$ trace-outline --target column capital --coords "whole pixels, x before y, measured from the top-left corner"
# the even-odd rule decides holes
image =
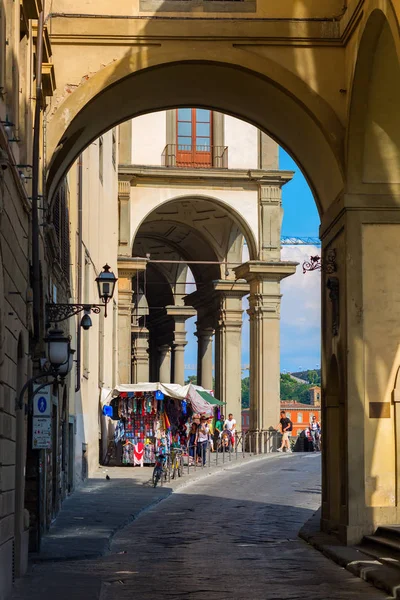
[[[199,338],[203,338],[205,341],[209,341],[211,342],[215,333],[215,332],[214,328],[210,327],[198,327],[196,333],[195,331],[195,336]]]
[[[212,282],[214,291],[220,296],[240,299],[249,293],[250,289],[248,282],[244,279],[240,278],[234,281],[230,280],[216,280]]]
[[[163,344],[158,347],[158,351],[163,355],[164,355],[168,354],[171,350],[171,346],[168,344]]]
[[[252,294],[249,298],[249,302],[250,308],[246,311],[252,321],[261,318],[278,319],[280,318],[281,294],[274,295],[270,294]]]
[[[190,306],[168,305],[165,307],[167,315],[174,318],[176,322],[183,322],[197,314],[197,311]]]
[[[234,268],[237,277],[245,279],[247,282],[251,283],[257,281],[279,282],[283,279],[295,273],[298,263],[290,261],[279,261],[275,262],[271,261],[249,261]]]
[[[132,278],[140,272],[145,271],[148,263],[148,259],[140,257],[132,257],[118,256],[118,274],[119,278]]]

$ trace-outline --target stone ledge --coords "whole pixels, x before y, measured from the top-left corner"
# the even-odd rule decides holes
[[[184,1],[180,0],[140,0],[140,11],[145,12],[171,12],[175,13],[186,12],[196,12],[200,9],[203,13],[254,13],[257,11],[256,0],[245,0],[238,2],[223,0],[188,0]]]
[[[400,598],[400,570],[396,568],[392,568],[387,566],[353,546],[346,546],[333,536],[319,530],[320,518],[320,509],[313,516],[303,527],[298,536],[323,554],[328,558],[358,577],[371,584],[375,587],[383,590],[393,598]]]

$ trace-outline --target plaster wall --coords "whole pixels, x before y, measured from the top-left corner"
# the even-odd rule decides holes
[[[161,166],[161,159],[162,153],[166,145],[166,111],[160,111],[138,117],[132,120],[132,164]]]
[[[392,392],[394,388],[400,357],[400,346],[398,332],[398,308],[400,301],[400,291],[397,284],[400,276],[400,261],[392,261],[400,249],[397,224],[364,224],[362,233],[363,255],[363,270],[366,274],[363,280],[364,358],[365,396],[364,440],[365,500],[367,506],[396,506],[396,454],[394,424],[394,406],[392,402]],[[370,405],[375,402],[385,403],[387,410],[387,418],[372,418]],[[391,269],[385,269],[385,265],[391,263]]]
[[[154,209],[171,200],[180,198],[201,197],[216,199],[226,206],[227,210],[232,209],[237,212],[248,225],[254,236],[254,240],[258,240],[258,194],[257,190],[246,190],[238,186],[237,188],[214,185],[209,184],[199,187],[192,187],[186,184],[170,188],[167,184],[163,185],[138,185],[131,188],[131,234],[132,244],[139,227],[142,222]]]
[[[250,124],[225,114],[225,145],[228,146],[228,164],[229,168],[258,168],[258,132],[257,128]]]
[[[82,155],[83,174],[82,197],[83,220],[82,243],[82,253],[83,259],[80,271],[82,279],[82,300],[77,298],[78,260],[78,164],[74,164],[69,175],[70,188],[74,191],[70,204],[71,232],[71,253],[74,288],[72,302],[99,303],[97,287],[95,279],[106,263],[110,264],[113,271],[117,271],[118,232],[117,181],[117,172],[112,160],[113,148],[113,134],[111,130],[102,137],[103,167],[102,181],[100,177],[99,152],[99,140],[87,148]],[[116,323],[113,318],[113,303],[108,304],[108,316],[104,319],[104,308],[99,315],[91,314],[92,326],[88,331],[81,330],[81,365],[80,388],[77,392],[71,391],[71,412],[76,419],[75,450],[75,485],[81,484],[84,477],[90,475],[97,469],[99,462],[99,441],[102,423],[99,412],[101,387],[111,388],[116,382],[116,349],[114,344]],[[83,452],[85,443],[87,450]],[[77,319],[78,324],[82,314]],[[118,141],[115,137],[116,147]]]

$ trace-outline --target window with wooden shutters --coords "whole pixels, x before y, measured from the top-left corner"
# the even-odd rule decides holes
[[[212,113],[210,110],[200,109],[183,108],[177,110],[177,143],[176,166],[212,167]]]
[[[67,188],[65,184],[60,186],[53,204],[52,211],[52,219],[58,244],[60,265],[64,275],[69,282],[70,274],[70,250],[69,227],[69,214],[68,207]]]

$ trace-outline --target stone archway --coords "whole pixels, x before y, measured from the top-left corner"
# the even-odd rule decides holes
[[[325,396],[337,397],[329,369],[332,355],[336,357],[346,424],[343,433],[334,419],[325,425],[330,432],[325,450],[329,459],[337,448],[328,442],[334,433],[345,436],[345,466],[340,473],[341,493],[331,494],[324,516],[324,527],[337,529],[346,542],[358,541],[364,533],[371,533],[379,522],[394,523],[400,521],[394,464],[393,408],[390,399],[399,362],[398,287],[399,221],[400,190],[398,178],[399,147],[397,114],[392,105],[383,110],[378,97],[395,93],[392,74],[398,72],[398,24],[392,2],[380,1],[381,12],[374,13],[377,2],[369,0],[342,36],[333,34],[318,58],[310,37],[303,62],[289,49],[285,65],[275,38],[267,40],[278,58],[274,59],[255,45],[232,44],[232,40],[207,44],[182,37],[177,45],[152,41],[146,48],[124,48],[123,56],[78,82],[73,90],[68,88],[49,121],[48,142],[50,164],[48,186],[50,198],[74,158],[103,131],[128,118],[156,110],[182,106],[213,108],[251,122],[276,140],[294,156],[312,187],[322,220],[323,259],[330,264],[331,273],[325,269],[322,279],[323,324],[323,387]],[[251,281],[254,298],[262,296],[265,290],[262,268],[253,262],[237,272]],[[254,302],[252,308],[255,321],[268,312],[276,312],[278,303]],[[340,74],[336,79],[322,53],[340,53]],[[277,274],[271,266],[268,272],[270,296],[278,297]],[[313,72],[306,68],[301,76],[299,67],[307,65],[307,57],[312,60]],[[382,455],[387,463],[384,470],[379,468]],[[335,83],[327,92],[326,79]],[[391,152],[382,148],[382,139]],[[87,23],[82,22],[81,35]]]
[[[48,131],[49,155],[48,193],[51,198],[62,176],[81,151],[104,131],[132,117],[149,112],[182,106],[196,106],[218,110],[252,123],[288,149],[302,168],[313,190],[320,210],[325,210],[343,190],[343,161],[342,148],[344,129],[331,108],[299,79],[272,61],[258,57],[251,57],[241,51],[222,53],[218,63],[212,55],[203,50],[200,55],[188,47],[180,54],[149,50],[144,56],[130,51],[121,59],[92,76],[65,99],[49,121]],[[204,87],[203,81],[209,81],[210,85]],[[102,118],[92,118],[96,114]],[[156,94],[155,89],[163,91]]]

